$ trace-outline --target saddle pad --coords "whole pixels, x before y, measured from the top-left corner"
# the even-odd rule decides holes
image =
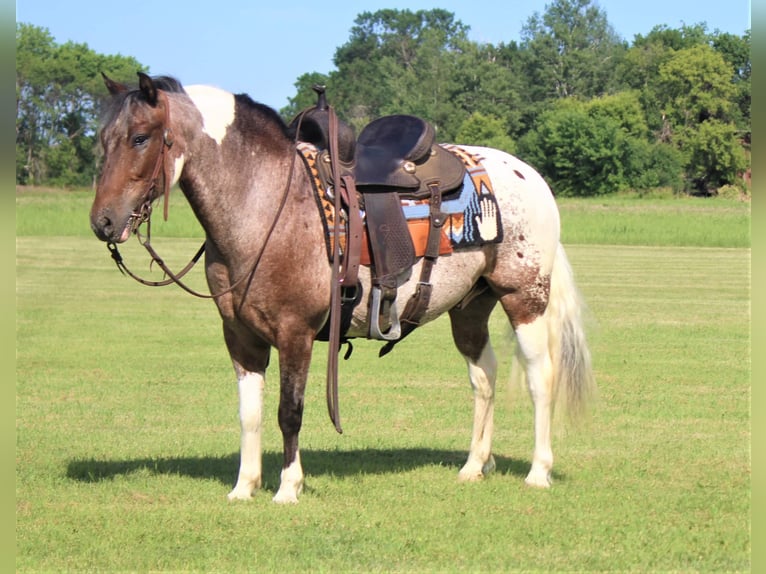
[[[479,156],[473,155],[458,146],[441,144],[444,149],[459,157],[466,167],[466,175],[460,192],[452,198],[442,202],[442,212],[447,214],[440,244],[440,254],[448,254],[454,249],[477,246],[489,243],[502,242],[502,223],[491,183]],[[331,189],[324,189],[316,163],[319,150],[311,143],[299,142],[297,147],[309,173],[325,231],[325,242],[329,259],[331,260],[334,246],[333,232],[336,217]],[[402,206],[413,240],[417,256],[423,256],[428,227],[429,201],[425,200],[402,200]],[[342,209],[339,215],[340,230],[340,252],[345,252],[347,216]],[[362,264],[369,265],[369,254],[365,255],[368,243],[364,240],[362,250]]]
[[[481,163],[481,157],[470,153],[456,145],[442,144],[443,148],[457,156],[464,164],[466,171],[462,187],[456,197],[450,193],[450,199],[443,200],[441,210],[448,215],[445,225],[445,232],[454,248],[477,246],[489,243],[498,243],[502,241],[502,223],[492,184],[486,171]],[[402,206],[407,221],[427,218],[429,213],[429,204],[427,200],[402,200]]]

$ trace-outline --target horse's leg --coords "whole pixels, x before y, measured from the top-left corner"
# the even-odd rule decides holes
[[[551,424],[553,412],[553,369],[548,347],[548,330],[545,317],[541,316],[529,323],[518,325],[515,330],[520,352],[524,360],[528,388],[534,407],[534,427],[535,439],[532,466],[525,480],[528,485],[546,488],[551,485],[551,471],[553,464],[553,456],[551,444]]]
[[[450,312],[452,331],[454,342],[466,361],[470,380],[474,395],[474,417],[471,443],[468,458],[457,478],[462,481],[472,481],[479,480],[494,469],[495,464],[491,452],[493,428],[495,388],[497,369],[497,362],[489,340],[488,319],[497,301],[496,297],[490,291],[486,291],[464,308],[453,308]]]
[[[283,449],[284,457],[279,489],[273,499],[276,503],[296,503],[303,487],[304,479],[299,450],[299,433],[301,428],[304,405],[304,397],[313,341],[312,337],[286,337],[290,344],[280,348],[279,358],[280,368],[280,398],[278,414],[279,425],[283,435]]]
[[[525,481],[529,485],[547,488],[551,483],[551,471],[553,463],[553,457],[551,445],[551,425],[553,410],[553,366],[549,348],[549,336],[547,319],[543,312],[539,292],[527,293],[521,291],[507,294],[500,299],[502,305],[513,325],[517,341],[517,350],[516,357],[524,366],[528,388],[534,409],[534,451],[531,469]]]
[[[228,347],[237,378],[240,404],[239,412],[241,431],[240,468],[236,484],[228,496],[229,500],[250,499],[254,490],[260,488],[262,483],[262,457],[261,442],[263,397],[266,367],[268,363],[269,347],[256,347],[254,352],[246,353],[236,336],[231,330],[224,328],[224,337]]]

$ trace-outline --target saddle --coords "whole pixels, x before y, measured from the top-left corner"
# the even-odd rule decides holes
[[[313,144],[320,150],[317,159],[319,176],[325,188],[340,196],[348,215],[347,244],[340,281],[342,285],[341,338],[349,328],[353,309],[361,298],[356,277],[363,242],[368,241],[372,282],[369,338],[389,341],[385,352],[420,324],[430,298],[430,273],[439,254],[441,227],[446,219],[440,208],[443,197],[461,188],[465,173],[463,162],[435,143],[435,130],[429,122],[413,115],[393,115],[381,117],[367,124],[356,139],[352,127],[337,118],[327,104],[324,87],[314,86],[318,99],[317,105],[294,119],[290,125],[299,140]],[[403,199],[430,200],[430,225],[417,291],[407,303],[400,321],[396,305],[396,289],[409,278],[417,257],[401,203]],[[331,334],[323,333],[331,340]]]

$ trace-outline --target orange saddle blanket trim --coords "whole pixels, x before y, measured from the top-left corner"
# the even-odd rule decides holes
[[[425,219],[411,220],[407,222],[412,239],[416,257],[422,257],[425,253],[426,246],[430,225],[429,220]],[[366,228],[364,228],[360,262],[363,265],[371,266],[371,257],[369,249],[369,243]],[[453,252],[451,242],[444,231],[441,231],[440,238],[439,255],[445,255]]]

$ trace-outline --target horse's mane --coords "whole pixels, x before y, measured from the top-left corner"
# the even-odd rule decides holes
[[[151,77],[156,87],[157,88],[168,92],[181,93],[185,91],[180,81],[170,76],[159,76]]]
[[[127,90],[105,100],[103,110],[101,116],[101,126],[106,125],[119,113],[126,99],[135,97],[141,91],[136,87]],[[161,75],[152,77],[153,82],[158,89],[173,93],[186,93],[180,81],[170,76]]]
[[[272,108],[264,104],[254,101],[248,94],[236,94],[235,98],[239,104],[244,106],[270,123],[274,124],[287,138],[292,138],[292,133],[282,117]],[[126,99],[134,97],[140,92],[137,87],[121,93],[105,102],[105,107],[103,111],[101,125],[106,125],[119,113]],[[157,89],[172,93],[186,93],[182,83],[172,76],[161,75],[151,77]]]
[[[236,94],[235,98],[238,103],[246,107],[269,122],[274,123],[287,138],[292,138],[292,134],[284,120],[273,108],[259,102],[254,101],[251,97],[246,94]]]

